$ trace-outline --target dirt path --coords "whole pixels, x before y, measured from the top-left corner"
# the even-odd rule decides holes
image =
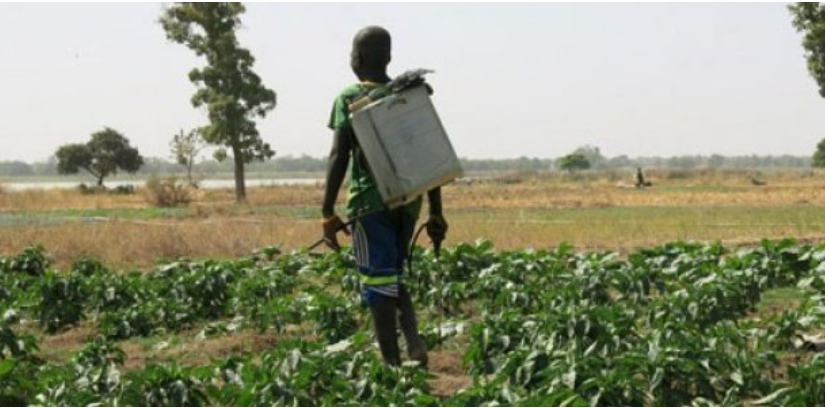
[[[463,371],[461,353],[454,351],[439,350],[437,351],[431,351],[429,357],[429,369],[436,377],[431,383],[433,394],[440,397],[449,397],[455,395],[458,391],[468,388],[472,385],[472,378]]]

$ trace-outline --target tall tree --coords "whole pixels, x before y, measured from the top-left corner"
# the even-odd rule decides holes
[[[822,139],[818,144],[812,160],[812,166],[820,168],[825,167],[825,139]]]
[[[789,9],[793,18],[792,22],[797,31],[803,34],[803,40],[802,44],[805,51],[805,56],[809,73],[818,83],[820,96],[825,97],[825,5],[817,2],[811,3],[805,3],[802,2],[789,5]]]
[[[225,146],[232,154],[234,164],[236,199],[239,203],[246,199],[245,176],[245,165],[253,161],[270,159],[275,153],[268,144],[263,141],[257,129],[255,118],[263,118],[276,106],[276,93],[265,87],[260,78],[253,70],[254,58],[250,52],[239,45],[235,32],[241,25],[239,16],[246,10],[240,3],[215,2],[210,3],[177,3],[164,10],[160,22],[169,40],[187,46],[198,56],[206,58],[206,67],[193,69],[189,74],[189,78],[198,88],[191,101],[196,108],[206,106],[210,124],[199,129],[203,138],[210,144]]]
[[[97,179],[97,185],[102,187],[104,178],[116,174],[120,170],[135,174],[145,162],[137,149],[131,146],[128,139],[115,130],[108,127],[92,134],[90,141],[84,144],[69,144],[60,147],[56,153],[58,174],[77,174],[81,169],[86,171]]]
[[[198,155],[204,149],[204,142],[197,130],[192,130],[186,133],[182,130],[177,134],[173,138],[170,145],[173,157],[177,163],[185,167],[187,172],[187,179],[190,186],[195,186],[193,178],[193,168]]]
[[[825,5],[818,2],[809,3],[800,2],[788,5],[793,18],[792,22],[797,31],[803,34],[802,44],[805,51],[805,56],[809,73],[815,80],[819,87],[819,94],[825,98]],[[825,138],[818,145],[811,164],[815,167],[825,167]]]

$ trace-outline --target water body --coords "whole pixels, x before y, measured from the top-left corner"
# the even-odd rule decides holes
[[[76,188],[82,183],[78,181],[7,181],[2,183],[3,188],[13,191],[43,190],[48,189],[71,189]],[[314,185],[322,183],[323,179],[313,178],[275,178],[269,179],[258,178],[254,179],[246,179],[246,188],[303,185]],[[234,188],[234,179],[206,179],[199,182],[200,188],[207,189],[211,189]],[[145,184],[145,180],[117,180],[104,182],[108,188],[115,188],[118,186],[132,185],[136,187],[141,187]],[[94,183],[87,183],[87,185],[94,185]]]

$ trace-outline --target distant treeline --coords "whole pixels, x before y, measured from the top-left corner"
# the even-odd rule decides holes
[[[708,156],[646,157],[631,158],[627,156],[607,158],[600,155],[598,149],[586,150],[582,152],[587,158],[593,169],[615,170],[641,167],[645,169],[798,169],[810,168],[812,160],[808,157],[784,155],[780,156],[730,156],[712,155]],[[558,159],[521,157],[513,159],[462,159],[463,168],[469,172],[512,172],[535,171],[555,171]],[[248,172],[264,173],[322,173],[326,166],[326,159],[303,156],[298,157],[284,156],[265,162],[252,163],[247,169]],[[0,161],[0,177],[35,176],[57,176],[56,162],[53,158],[44,162],[30,163],[18,161]],[[178,173],[184,171],[183,167],[169,160],[158,158],[147,158],[139,173],[144,175]],[[196,172],[203,174],[231,173],[233,169],[231,160],[220,162],[210,159],[198,163],[195,167]]]
[[[627,156],[620,156],[608,158],[583,152],[593,170],[610,170],[633,169],[640,167],[646,169],[673,169],[680,170],[703,169],[806,169],[811,167],[812,161],[811,157],[792,156],[788,155],[780,156],[727,156],[715,155],[707,156],[643,157],[631,158]],[[471,172],[541,171],[553,171],[557,170],[558,159],[544,159],[523,157],[515,159],[462,159],[462,163],[465,170]]]

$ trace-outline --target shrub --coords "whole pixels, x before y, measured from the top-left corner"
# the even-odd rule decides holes
[[[63,276],[51,273],[44,276],[40,289],[40,299],[36,306],[41,327],[45,331],[50,334],[56,333],[68,327],[76,324],[85,318],[84,307],[88,296],[88,292],[82,275],[72,274]]]
[[[39,245],[25,248],[21,254],[6,258],[0,258],[0,272],[13,273],[21,273],[33,276],[42,276],[51,263],[43,247]]]
[[[72,265],[72,270],[86,277],[89,277],[98,274],[106,274],[109,272],[105,265],[96,257],[86,255],[75,261]]]
[[[180,182],[174,177],[161,178],[152,176],[147,180],[144,193],[147,202],[158,207],[175,207],[188,205],[191,201],[191,195],[189,189],[185,184]]]
[[[107,188],[104,186],[92,185],[88,185],[82,182],[78,187],[79,192],[83,195],[91,195],[105,193],[107,192]]]

